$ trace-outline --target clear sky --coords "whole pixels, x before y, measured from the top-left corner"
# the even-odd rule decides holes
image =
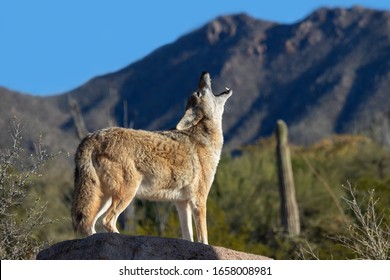
[[[52,95],[68,91],[81,85],[93,77],[118,70],[143,57],[162,45],[172,42],[181,36],[199,27],[218,16],[228,14],[245,12],[256,18],[283,23],[292,23],[301,19],[319,7],[349,7],[357,5],[378,9],[390,10],[390,0],[238,0],[198,0],[192,1],[164,0],[13,0],[0,0],[0,85],[10,89],[36,95]]]

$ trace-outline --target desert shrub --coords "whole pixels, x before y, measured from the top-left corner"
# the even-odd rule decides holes
[[[380,200],[375,193],[375,189],[371,189],[364,197],[364,203],[359,201],[358,201],[356,188],[353,188],[349,182],[345,187],[349,196],[343,198],[351,213],[353,218],[347,225],[347,234],[338,237],[338,241],[344,246],[350,249],[355,254],[356,258],[362,259],[383,260],[390,259],[390,225],[384,222],[384,216],[388,216],[389,208],[379,208],[383,211],[378,213],[377,205]]]
[[[329,236],[328,240],[335,242],[331,252],[337,256],[337,250],[341,251],[343,259],[390,260],[390,225],[384,221],[384,217],[388,216],[389,212],[389,207],[377,207],[380,200],[377,195],[375,189],[364,191],[360,188],[354,187],[348,182],[343,188],[345,192],[343,199],[344,203],[347,209],[349,219],[345,222],[344,227],[345,230],[343,234],[338,236]],[[322,259],[321,253],[318,249],[318,244],[305,240],[299,247],[297,255],[299,259]],[[346,247],[347,251],[342,249]]]
[[[45,219],[45,213],[46,205],[40,201],[39,197],[30,197],[31,183],[34,177],[41,177],[40,169],[50,157],[42,147],[40,143],[36,144],[34,152],[26,155],[26,151],[21,146],[22,137],[20,124],[15,121],[11,124],[10,133],[12,140],[11,148],[0,150],[0,259],[32,259],[45,243],[39,230],[52,221]]]

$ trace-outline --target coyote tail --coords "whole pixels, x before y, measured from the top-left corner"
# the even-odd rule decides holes
[[[100,194],[99,180],[92,160],[92,156],[94,148],[93,142],[87,136],[81,143],[78,148],[75,156],[74,191],[74,198],[72,208],[72,221],[74,230],[84,235],[91,235],[94,231],[94,219],[98,211],[100,205],[99,192]]]

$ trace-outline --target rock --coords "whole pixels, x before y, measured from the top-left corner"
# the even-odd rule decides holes
[[[50,259],[55,260],[121,260],[265,260],[269,258],[263,256],[240,252],[221,247],[207,245],[178,239],[157,237],[141,236],[129,236],[112,233],[100,233],[85,238],[65,241],[55,244],[48,248],[38,253],[37,259],[42,260],[46,260]]]

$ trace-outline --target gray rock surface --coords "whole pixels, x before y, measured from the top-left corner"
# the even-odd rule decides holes
[[[129,236],[111,233],[100,233],[85,238],[65,241],[55,244],[48,248],[38,253],[37,259],[42,260],[48,259],[57,260],[155,260],[265,260],[270,258],[262,256],[236,251],[230,249],[177,239],[145,236]]]

